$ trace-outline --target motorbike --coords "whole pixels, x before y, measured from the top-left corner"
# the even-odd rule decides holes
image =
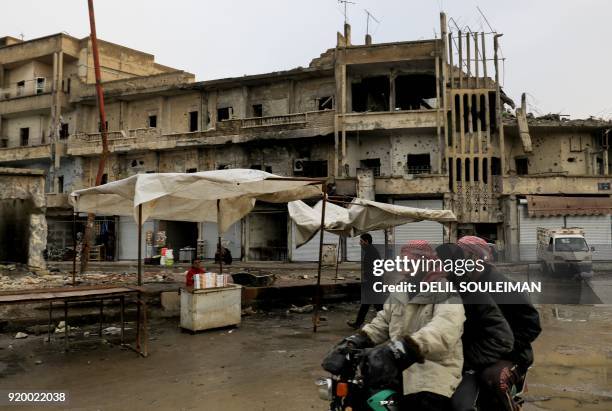
[[[361,369],[362,360],[367,353],[368,349],[358,349],[347,347],[345,351],[345,360],[339,370],[330,377],[321,377],[315,383],[318,388],[319,398],[329,402],[329,411],[401,411],[400,405],[401,393],[401,382],[397,386],[384,389],[373,390],[365,384]],[[509,401],[513,402],[515,409],[521,409],[524,402],[523,395],[527,392],[526,375],[522,382],[511,389]],[[497,408],[491,405],[491,398],[481,391],[477,400],[477,407],[474,411],[485,411]]]
[[[391,387],[386,389],[374,390],[366,386],[361,370],[362,360],[367,353],[367,349],[346,348],[346,358],[341,369],[330,377],[322,377],[316,381],[320,398],[329,402],[329,411],[400,411],[399,402],[401,389],[395,389]]]

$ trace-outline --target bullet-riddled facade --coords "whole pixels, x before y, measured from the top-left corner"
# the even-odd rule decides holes
[[[597,245],[596,258],[612,258],[612,243],[608,136],[612,123],[594,120],[564,120],[558,117],[532,118],[521,101],[516,107],[499,86],[497,38],[494,34],[449,33],[442,15],[440,39],[379,44],[352,44],[349,25],[337,37],[337,44],[303,68],[265,74],[196,82],[191,74],[155,64],[153,56],[107,43],[101,48],[110,151],[104,181],[112,181],[142,172],[192,172],[230,168],[255,168],[286,176],[327,177],[333,194],[343,196],[369,195],[380,201],[419,207],[453,209],[459,221],[446,227],[429,221],[398,227],[387,234],[387,239],[400,244],[415,237],[441,243],[469,233],[483,236],[515,259],[534,259],[536,226],[584,226],[588,241]],[[89,42],[60,35],[25,42],[7,38],[0,50],[0,138],[0,166],[43,168],[47,173],[48,245],[56,256],[72,242],[67,192],[93,185],[101,146]],[[262,204],[223,236],[235,259],[308,261],[317,258],[315,243],[296,249],[285,206]],[[215,225],[156,221],[145,223],[145,255],[154,255],[159,244],[170,245],[178,256],[180,248],[195,247],[206,257],[213,257],[217,234]],[[99,217],[95,232],[99,259],[135,259],[135,225],[130,219],[108,216]],[[355,239],[340,240],[327,234],[325,242],[340,244],[345,259],[360,258]],[[534,196],[550,196],[550,205],[563,201],[566,209],[534,210]],[[385,234],[373,233],[375,240],[383,242]]]

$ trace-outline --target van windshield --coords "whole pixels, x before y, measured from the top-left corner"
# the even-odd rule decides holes
[[[586,241],[582,238],[578,237],[568,237],[564,238],[555,238],[555,251],[570,252],[576,252],[589,251]]]

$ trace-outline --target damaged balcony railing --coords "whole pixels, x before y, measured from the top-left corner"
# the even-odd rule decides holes
[[[285,115],[273,116],[260,117],[246,118],[241,120],[241,127],[243,128],[260,127],[276,125],[297,124],[305,124],[308,120],[308,113],[303,113],[289,114]]]
[[[32,80],[25,80],[10,84],[8,87],[0,89],[0,101],[19,97],[32,96],[52,92],[50,82],[46,81],[46,78],[40,77]]]

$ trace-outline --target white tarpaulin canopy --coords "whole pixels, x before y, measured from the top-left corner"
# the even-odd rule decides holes
[[[325,211],[325,230],[339,235],[355,236],[365,232],[386,229],[408,223],[427,220],[441,222],[448,222],[457,221],[454,213],[449,210],[437,210],[417,208],[396,205],[355,198],[347,208],[342,207],[328,202]],[[307,242],[320,230],[321,213],[321,201],[312,208],[301,201],[295,201],[288,204],[289,215],[296,225],[296,241],[298,247]]]
[[[193,173],[161,173],[139,174],[124,179],[99,186],[72,192],[70,200],[76,212],[85,212],[106,215],[134,216],[137,222],[138,206],[142,204],[142,223],[149,218],[168,220],[201,222],[205,221],[218,223],[220,232],[224,232],[235,222],[239,220],[252,210],[257,200],[276,203],[288,202],[321,195],[320,182],[288,178],[274,175],[260,170],[244,169],[231,169]]]

